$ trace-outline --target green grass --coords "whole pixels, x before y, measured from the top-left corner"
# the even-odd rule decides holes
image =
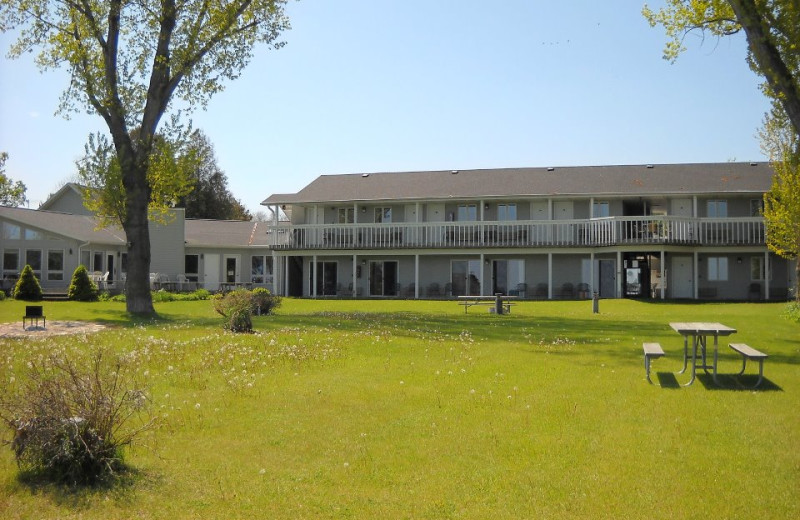
[[[20,482],[10,449],[0,451],[0,518],[610,518],[800,518],[800,325],[780,318],[784,304],[687,304],[602,300],[599,315],[591,315],[591,302],[523,302],[508,316],[495,316],[475,307],[467,315],[455,302],[286,300],[276,316],[254,318],[257,335],[224,334],[209,301],[155,304],[161,320],[129,324],[121,303],[44,303],[48,320],[97,320],[115,327],[92,336],[41,340],[0,340],[1,378],[20,377],[25,361],[57,349],[84,350],[103,345],[137,355],[137,369],[150,380],[155,407],[163,417],[163,426],[126,454],[138,478],[113,490],[72,491]],[[687,388],[676,386],[670,374],[680,369],[681,338],[668,327],[668,321],[720,321],[739,330],[732,338],[769,353],[762,390],[741,390],[726,376],[730,388],[717,389],[706,376]],[[660,341],[668,356],[653,363],[654,378],[667,386],[650,385],[645,381],[641,342]],[[20,322],[24,302],[0,301],[0,322]],[[741,364],[725,342],[720,352],[720,372],[736,372]]]

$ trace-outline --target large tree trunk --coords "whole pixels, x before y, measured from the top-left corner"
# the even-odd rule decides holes
[[[152,300],[149,277],[151,258],[148,218],[148,210],[150,191],[147,181],[147,154],[137,154],[128,148],[127,153],[120,154],[120,163],[122,170],[123,181],[126,191],[126,214],[122,224],[127,237],[128,249],[128,267],[126,285],[126,308],[129,313],[144,315],[155,315]]]

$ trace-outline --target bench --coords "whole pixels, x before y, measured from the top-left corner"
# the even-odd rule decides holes
[[[43,306],[26,306],[26,312],[24,317],[23,315],[23,329],[25,329],[26,320],[36,324],[37,327],[39,319],[43,319],[43,326],[46,327],[46,318],[43,314]]]
[[[764,353],[757,350],[743,343],[732,343],[728,346],[741,355],[743,363],[742,368],[738,375],[742,375],[746,368],[747,359],[757,360],[759,363],[759,377],[753,388],[759,387],[763,379],[763,362],[768,356]]]
[[[664,356],[665,354],[660,344],[658,343],[646,342],[643,343],[644,359],[645,366],[646,372],[646,376],[649,383],[653,384],[650,375],[650,365],[651,359],[659,358]]]

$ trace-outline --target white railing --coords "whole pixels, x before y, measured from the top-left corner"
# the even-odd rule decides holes
[[[311,249],[387,249],[410,248],[529,247],[594,247],[624,244],[747,245],[763,245],[765,241],[763,218],[737,218],[715,219],[659,216],[655,217],[614,217],[583,220],[488,222],[447,222],[425,223],[284,225],[269,228],[270,245],[278,249],[306,250]]]

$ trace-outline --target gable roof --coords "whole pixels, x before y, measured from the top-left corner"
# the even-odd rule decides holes
[[[98,220],[91,216],[41,210],[0,206],[0,218],[8,220],[29,227],[40,229],[50,234],[54,234],[84,242],[113,245],[122,245],[126,244],[125,234],[123,230],[114,226],[99,229],[95,229],[98,224]]]
[[[185,219],[185,242],[187,247],[213,247],[228,248],[262,246],[268,246],[266,230],[270,225],[262,222],[200,219]]]
[[[329,175],[322,175],[295,194],[275,194],[263,201],[263,205],[278,204],[362,201],[463,199],[516,197],[589,196],[629,196],[693,194],[762,193],[769,189],[773,172],[769,164],[763,163],[719,163],[565,167],[513,168]]]

